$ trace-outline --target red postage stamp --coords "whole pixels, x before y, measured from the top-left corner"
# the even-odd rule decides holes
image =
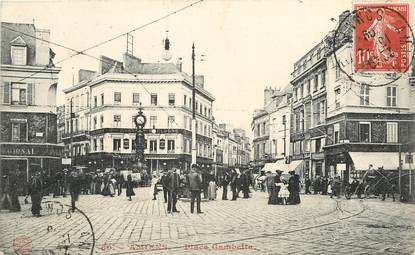
[[[408,40],[409,28],[408,20],[409,16],[409,4],[397,4],[390,3],[386,4],[358,4],[354,6],[355,10],[354,55],[355,72],[370,71],[398,72],[402,73],[407,71],[409,66],[409,44]]]

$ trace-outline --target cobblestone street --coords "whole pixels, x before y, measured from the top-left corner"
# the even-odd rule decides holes
[[[331,199],[327,196],[313,195],[302,195],[302,204],[294,206],[267,205],[266,193],[254,192],[252,199],[240,199],[236,201],[202,201],[203,214],[189,214],[189,200],[182,199],[177,203],[180,213],[166,214],[166,203],[159,199],[153,202],[148,188],[135,189],[137,196],[130,202],[123,196],[111,198],[98,195],[81,195],[78,207],[85,215],[79,211],[68,213],[68,207],[60,205],[70,203],[70,198],[53,198],[47,197],[43,199],[43,217],[37,218],[31,217],[30,205],[24,205],[21,213],[0,213],[1,249],[5,254],[13,254],[15,250],[24,254],[25,249],[33,254],[64,254],[66,249],[68,254],[89,254],[93,248],[94,253],[120,254],[149,253],[181,254],[240,254],[411,254],[415,251],[414,206],[390,201],[383,202],[377,199],[363,200]],[[88,220],[93,228],[93,236]]]

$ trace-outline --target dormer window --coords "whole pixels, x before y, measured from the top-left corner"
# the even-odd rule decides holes
[[[12,65],[26,65],[27,63],[27,45],[25,41],[20,37],[22,36],[19,36],[10,42],[11,48],[11,57]]]

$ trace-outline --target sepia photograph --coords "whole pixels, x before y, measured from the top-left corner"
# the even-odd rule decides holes
[[[5,0],[0,2],[0,255],[189,254],[224,255],[307,254],[415,254],[415,174],[413,158],[415,151],[415,0],[38,0]]]

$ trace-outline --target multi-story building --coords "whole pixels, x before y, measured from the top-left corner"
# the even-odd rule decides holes
[[[257,169],[264,167],[265,163],[271,160],[270,155],[270,145],[269,136],[270,132],[269,128],[270,118],[270,112],[276,108],[276,104],[271,97],[279,90],[272,88],[268,88],[268,87],[264,89],[264,105],[262,108],[255,110],[253,115],[252,128],[254,134],[253,137],[253,146],[254,156],[253,161],[254,165]]]
[[[191,139],[192,103],[192,78],[181,70],[181,66],[170,63],[142,63],[140,59],[126,53],[122,63],[102,56],[99,73],[83,70],[79,74],[79,83],[74,86],[64,90],[66,97],[66,117],[73,113],[72,123],[73,129],[71,131],[70,118],[66,122],[66,133],[63,139],[68,148],[72,143],[72,154],[77,164],[87,165],[98,168],[104,168],[108,167],[123,168],[131,167],[135,161],[135,136],[136,128],[133,120],[140,104],[147,119],[144,129],[145,135],[145,157],[148,168],[152,171],[157,171],[173,166],[180,167],[185,170],[189,168],[191,161]],[[213,119],[212,114],[213,97],[204,87],[203,76],[196,76],[196,90],[197,148],[197,162],[205,167],[210,168],[213,161],[212,132]]]
[[[317,175],[321,176],[324,175],[324,154],[323,147],[325,143],[325,126],[327,101],[326,97],[327,65],[327,59],[326,55],[328,51],[324,40],[322,40],[297,61],[294,63],[293,80],[291,81],[293,88],[293,94],[291,102],[291,121],[290,126],[291,156],[291,160],[301,163],[302,175],[308,174],[312,177]]]
[[[350,35],[335,50],[337,62],[332,54],[328,56],[328,77],[326,89],[327,93],[327,137],[324,148],[326,156],[326,172],[332,175],[341,174],[348,181],[350,174],[358,177],[362,171],[369,169],[369,164],[373,165],[374,169],[397,170],[399,166],[399,155],[401,150],[402,164],[402,169],[407,171],[410,167],[408,157],[414,151],[415,131],[415,113],[414,109],[415,87],[404,74],[399,80],[393,74],[388,77],[383,74],[365,74],[365,79],[373,80],[374,84],[353,82],[345,74],[351,75],[351,70],[356,70],[349,56],[353,56],[353,43]],[[384,85],[376,86],[378,82],[383,80]],[[338,63],[342,63],[343,72],[341,71]],[[360,80],[355,72],[355,79]],[[409,74],[414,76],[414,70]]]
[[[269,136],[270,146],[270,159],[278,161],[283,161],[285,164],[285,159],[289,156],[290,142],[290,120],[291,112],[290,101],[292,93],[291,88],[292,90],[292,85],[287,85],[286,87],[276,93],[275,93],[273,97],[276,105],[276,108],[269,114],[270,126],[270,132]]]
[[[6,175],[11,171],[18,172],[26,181],[36,170],[42,170],[51,175],[60,165],[62,146],[57,145],[56,90],[60,68],[54,66],[52,60],[55,55],[49,46],[50,30],[36,28],[34,24],[2,23],[1,36],[1,84],[2,90],[0,94],[0,128],[1,132],[0,145],[0,162],[1,176]]]
[[[215,141],[214,145],[216,156],[216,167],[218,175],[221,175],[222,171],[230,167],[243,168],[248,168],[250,161],[250,156],[251,152],[249,139],[246,135],[245,130],[239,128],[231,129],[230,125],[222,123],[214,128],[215,137]]]
[[[63,142],[62,138],[65,132],[65,124],[67,116],[66,118],[65,114],[65,105],[61,105],[57,107],[57,143],[63,145],[64,145]]]

